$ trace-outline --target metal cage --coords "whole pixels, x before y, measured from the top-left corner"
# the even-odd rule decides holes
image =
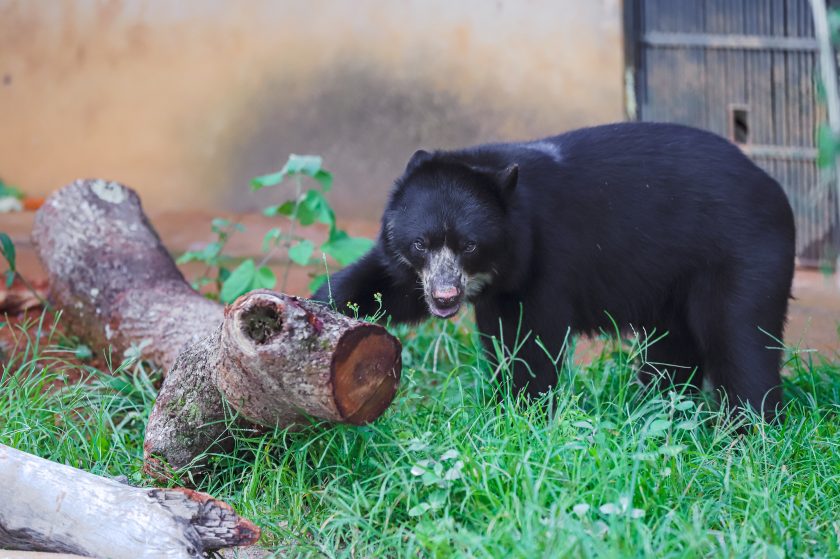
[[[797,254],[800,265],[812,266],[835,261],[840,242],[834,187],[817,165],[816,135],[820,123],[827,119],[818,88],[818,49],[808,0],[624,0],[626,112],[629,119],[676,122],[710,130],[735,142],[758,164],[778,180],[788,194],[797,222]]]

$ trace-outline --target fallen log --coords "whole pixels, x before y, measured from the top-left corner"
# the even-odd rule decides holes
[[[245,294],[226,309],[196,292],[187,284],[144,214],[137,194],[121,184],[100,180],[79,180],[51,195],[37,213],[32,237],[50,281],[50,301],[63,311],[62,325],[98,349],[112,348],[119,356],[133,347],[168,371],[147,425],[144,471],[159,478],[171,477],[171,471],[194,463],[203,451],[228,448],[225,403],[247,424],[271,428],[293,425],[310,416],[336,422],[363,424],[377,419],[393,400],[401,371],[401,343],[380,326],[354,320],[313,302],[265,290]]]
[[[133,559],[167,557],[175,559],[204,557],[205,552],[229,547],[251,545],[259,539],[260,531],[254,524],[236,515],[230,506],[205,494],[187,489],[154,489],[134,487],[0,445],[0,549],[61,552],[83,556]]]

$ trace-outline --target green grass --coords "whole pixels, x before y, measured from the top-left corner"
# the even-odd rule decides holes
[[[754,425],[741,437],[708,398],[643,392],[635,381],[634,358],[645,349],[638,344],[611,343],[590,365],[567,365],[549,402],[517,403],[504,389],[501,401],[471,325],[435,321],[417,330],[397,330],[405,345],[403,382],[396,400],[382,419],[367,428],[314,424],[296,432],[278,432],[258,437],[240,435],[233,455],[213,457],[211,475],[198,487],[226,501],[264,529],[264,545],[286,557],[705,557],[840,557],[840,364],[827,362],[814,354],[788,351],[787,420],[782,426]],[[153,372],[139,364],[116,366],[111,373],[88,369],[89,383],[44,391],[45,385],[66,374],[66,354],[43,340],[22,340],[0,379],[0,443],[105,475],[126,475],[134,483],[151,483],[140,474],[144,422],[154,399]]]

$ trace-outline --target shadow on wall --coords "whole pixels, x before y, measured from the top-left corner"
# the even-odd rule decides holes
[[[241,113],[234,117],[238,130],[228,136],[233,145],[221,147],[220,152],[227,154],[226,183],[237,186],[224,195],[223,204],[238,210],[252,210],[286,197],[271,189],[247,196],[245,178],[272,170],[282,163],[287,153],[314,153],[324,156],[326,167],[335,173],[336,183],[331,198],[339,211],[363,218],[378,218],[384,203],[384,196],[416,148],[449,148],[503,137],[506,119],[517,123],[513,128],[538,129],[538,115],[530,114],[526,107],[518,111],[505,110],[480,98],[465,102],[453,93],[434,89],[420,80],[394,80],[372,68],[349,64],[336,64],[337,70],[324,72],[304,91],[297,85],[280,79],[242,99]],[[576,120],[570,113],[569,122]]]

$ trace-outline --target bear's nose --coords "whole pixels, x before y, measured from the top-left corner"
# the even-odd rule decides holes
[[[436,303],[441,306],[449,306],[457,302],[461,294],[461,289],[456,286],[448,286],[437,288],[433,291],[432,296]]]

